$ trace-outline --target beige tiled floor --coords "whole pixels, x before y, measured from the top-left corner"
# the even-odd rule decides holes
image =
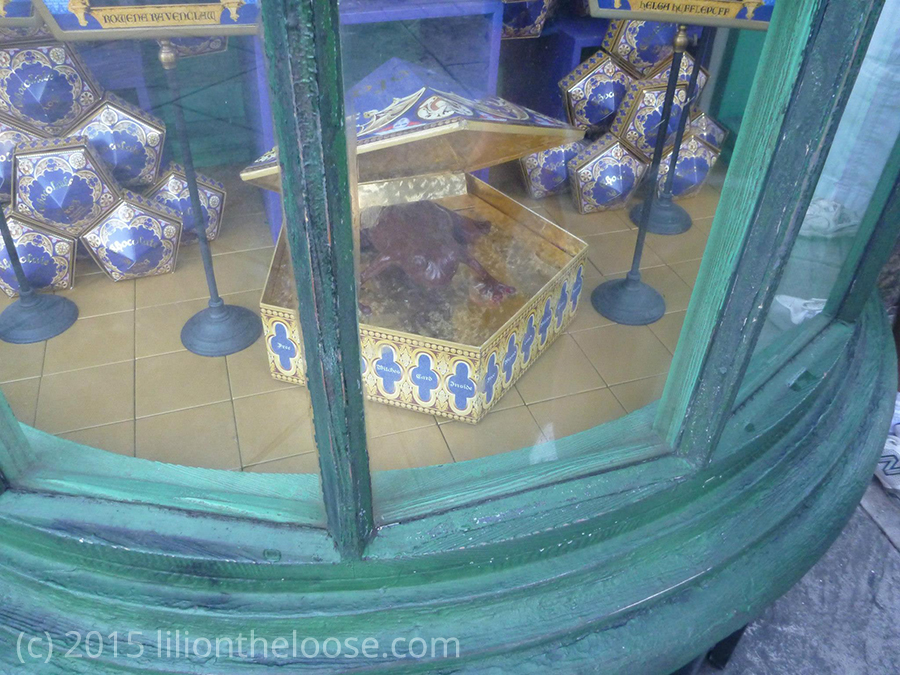
[[[197,247],[182,250],[175,274],[114,284],[89,261],[80,262],[75,289],[67,294],[80,306],[80,318],[71,330],[47,343],[23,346],[0,343],[0,387],[19,419],[67,439],[127,455],[191,466],[266,472],[317,472],[310,401],[306,389],[273,380],[269,374],[263,340],[228,358],[208,359],[192,355],[181,346],[180,331],[186,319],[205,306],[207,292]],[[696,278],[719,193],[710,187],[682,203],[696,220],[693,229],[674,237],[649,236],[642,262],[642,277],[664,295],[668,314],[650,327],[620,326],[604,319],[585,301],[568,329],[476,426],[366,402],[369,448],[374,470],[406,468],[466,460],[507,451],[580,432],[644,406],[660,396]],[[216,173],[230,191],[221,237],[212,245],[220,291],[228,302],[256,310],[273,250],[258,190],[241,183],[233,170]],[[506,192],[583,238],[590,245],[584,296],[604,280],[623,276],[630,265],[637,232],[623,210],[579,216],[567,194],[536,201],[525,196],[514,167],[501,167],[490,178]]]

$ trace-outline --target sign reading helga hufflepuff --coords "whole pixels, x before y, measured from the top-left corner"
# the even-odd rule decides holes
[[[716,25],[765,30],[771,18],[775,0],[589,0],[590,15],[597,17],[605,17],[617,19],[645,19],[655,21],[688,23],[692,25]]]

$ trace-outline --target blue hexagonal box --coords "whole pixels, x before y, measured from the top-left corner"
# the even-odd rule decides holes
[[[182,226],[177,214],[172,210],[157,201],[152,201],[126,190],[122,197],[108,214],[101,218],[82,238],[98,265],[115,281],[165,274],[174,271]]]

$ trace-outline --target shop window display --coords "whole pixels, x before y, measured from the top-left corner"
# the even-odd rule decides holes
[[[770,12],[752,10],[707,27],[631,18],[616,7],[571,7],[563,3],[504,3],[502,24],[495,15],[435,3],[427,16],[402,7],[380,13],[348,1],[341,7],[344,103],[349,122],[357,306],[369,457],[374,470],[441,465],[519,449],[543,459],[567,456],[583,434],[652,403],[660,397],[692,295],[741,121],[731,106],[727,122],[717,118],[737,72],[752,80],[757,60],[730,61],[722,47],[739,29],[765,30]],[[73,331],[47,343],[45,357],[9,387],[21,391],[23,418],[48,431],[123,449],[143,457],[218,468],[316,471],[317,466],[300,303],[280,204],[281,174],[259,39],[251,36],[257,6],[222,7],[215,26],[165,41],[135,39],[118,23],[129,3],[90,3],[74,8],[41,4],[42,35],[25,28],[7,38],[6,111],[0,119],[8,142],[9,224],[34,287],[78,302],[82,286],[92,294]],[[132,411],[92,411],[85,420],[55,421],[61,405],[29,380],[127,363],[133,360]],[[213,425],[235,452],[179,457],[149,451],[142,440],[157,415],[190,416],[200,408],[227,423]],[[210,289],[213,313],[219,300],[259,316],[234,322],[233,354],[194,359],[189,333]],[[71,360],[54,355],[93,318],[131,345],[79,350]],[[155,369],[152,359],[172,360],[171,368],[203,391],[181,397],[178,384],[142,384]],[[56,86],[25,95],[18,63],[46,69]],[[63,194],[52,193],[54,174],[30,175],[46,164],[73,177]],[[210,288],[197,222],[204,222],[217,288]],[[7,263],[3,288],[14,299],[17,278]],[[167,81],[166,58],[174,64],[183,97]],[[196,166],[185,167],[182,138],[188,138]],[[36,274],[34,249],[55,273]],[[102,271],[122,289],[103,288],[94,273]],[[192,180],[202,217],[194,216]]]
[[[308,668],[307,654],[254,658],[163,654],[162,625],[209,643],[247,625],[272,646],[286,627],[323,644],[331,635],[459,639],[463,660],[439,654],[414,664],[412,651],[314,656],[321,671],[538,672],[551,662],[561,672],[672,673],[748,623],[813,565],[846,522],[875,466],[896,383],[889,327],[871,290],[897,230],[900,142],[887,149],[890,115],[863,89],[861,107],[849,96],[878,18],[878,3],[686,0],[674,16],[645,1],[317,0],[174,3],[43,0],[25,10],[14,0],[0,19],[0,193],[4,255],[0,259],[0,578],[7,640],[25,625],[64,644],[58,626],[95,630],[103,649],[97,670],[122,668],[110,642],[115,629],[138,628],[146,653],[130,666],[151,673],[198,667],[229,673]],[[884,136],[860,153],[842,125],[850,119]],[[872,166],[857,195],[849,195],[840,166]],[[779,304],[785,295],[802,301],[785,319]],[[895,29],[871,42],[890,53]],[[137,587],[144,602],[122,601]]]
[[[3,391],[19,420],[58,437],[122,455],[180,465],[254,472],[318,473],[307,391],[270,378],[258,307],[282,214],[255,188],[241,180],[239,171],[272,142],[271,111],[253,3],[239,3],[237,28],[215,36],[178,36],[161,41],[127,30],[122,40],[112,40],[126,12],[149,12],[144,4],[93,2],[71,7],[40,4],[33,26],[6,25],[0,46],[0,120],[4,150],[2,168],[6,221],[29,290],[19,303],[20,283],[5,245],[0,260],[4,309],[38,305],[5,334],[0,365]],[[188,321],[203,313],[239,311],[248,335],[243,344],[228,344],[229,335],[221,336],[218,355],[203,357],[206,336],[192,343],[182,334]],[[210,279],[196,230],[203,222],[210,251]],[[192,180],[196,185],[200,217],[194,217]],[[176,90],[168,82],[166,65],[174,65]],[[223,5],[224,21],[231,22],[230,10]]]

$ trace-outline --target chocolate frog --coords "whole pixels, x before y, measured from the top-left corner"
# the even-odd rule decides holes
[[[430,289],[441,288],[451,284],[460,264],[468,266],[474,274],[475,282],[470,290],[470,299],[481,306],[497,306],[507,297],[516,293],[516,289],[502,283],[492,276],[469,252],[469,246],[490,230],[491,222],[484,220],[474,220],[430,201],[418,201],[410,203],[368,208],[362,214],[361,242],[363,246],[372,246],[379,254],[361,273],[361,285],[395,266],[399,267],[414,284]],[[368,314],[368,308],[360,304],[361,312]]]

